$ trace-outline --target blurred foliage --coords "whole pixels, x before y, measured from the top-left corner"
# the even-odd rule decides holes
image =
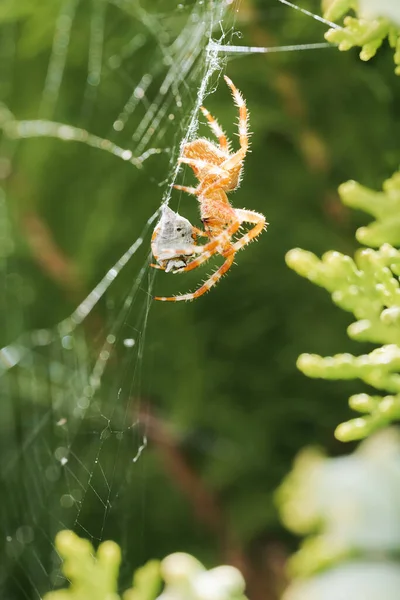
[[[296,358],[305,348],[311,353],[352,352],[355,343],[345,335],[348,317],[286,268],[284,258],[289,248],[306,247],[320,256],[332,247],[347,255],[354,251],[353,230],[365,224],[364,217],[339,203],[337,186],[351,177],[374,189],[398,167],[400,91],[391,64],[391,49],[384,48],[366,65],[353,52],[341,53],[332,48],[282,53],[220,55],[217,67],[223,67],[244,95],[249,106],[252,143],[240,189],[232,197],[232,204],[265,213],[270,225],[267,233],[238,256],[237,265],[212,293],[191,304],[169,305],[150,303],[148,291],[163,295],[182,293],[196,287],[204,274],[197,272],[178,277],[156,273],[154,289],[148,264],[151,232],[91,315],[70,338],[60,336],[56,325],[68,316],[139,236],[150,216],[158,209],[171,177],[205,71],[208,36],[199,32],[212,7],[225,5],[226,13],[214,20],[213,37],[230,43],[268,47],[323,42],[324,25],[273,0],[249,0],[239,3],[116,0],[108,3],[103,25],[103,74],[98,87],[87,82],[92,29],[102,19],[101,2],[45,0],[39,3],[7,1],[0,6],[1,100],[17,121],[41,118],[80,128],[141,154],[135,134],[160,96],[164,113],[154,124],[153,146],[163,151],[148,158],[141,169],[89,145],[49,138],[25,139],[2,137],[1,260],[1,347],[16,340],[25,358],[1,379],[0,435],[1,489],[0,517],[5,557],[0,567],[1,597],[17,600],[38,597],[58,583],[59,559],[51,542],[59,530],[71,528],[95,542],[110,538],[120,545],[124,558],[120,573],[122,590],[130,585],[132,570],[152,558],[161,558],[179,550],[195,555],[204,564],[237,564],[247,579],[249,597],[277,598],[284,584],[283,563],[297,543],[279,522],[272,496],[299,449],[312,442],[335,454],[344,452],[331,431],[351,414],[343,398],[358,391],[353,381],[310,381],[295,369]],[[205,104],[235,141],[237,114],[225,85],[217,86],[218,68],[208,82]],[[52,105],[47,76],[60,21],[71,25],[61,38],[67,51],[60,91]],[[121,132],[112,127],[144,76],[152,73],[145,94]],[[174,190],[170,206],[198,225],[197,206],[193,199]],[[94,398],[85,395],[94,363],[105,370]],[[159,89],[170,74],[181,95],[163,96]],[[110,332],[116,339],[110,360],[96,362],[110,350],[101,345]],[[135,303],[121,320],[120,311],[135,284]],[[145,432],[148,445],[134,463]],[[190,185],[192,180],[181,172],[178,182]],[[301,6],[315,11],[315,3],[304,1]],[[134,337],[135,347],[123,345]],[[198,130],[208,136],[205,123]]]
[[[287,264],[297,272],[330,292],[333,300],[339,307],[354,314],[357,320],[348,327],[347,332],[353,340],[385,344],[367,354],[356,357],[348,353],[325,358],[316,355],[302,354],[298,360],[298,366],[307,376],[331,379],[352,379],[359,378],[376,389],[389,391],[391,395],[382,397],[365,393],[354,395],[349,399],[351,408],[367,415],[341,424],[336,430],[336,436],[343,441],[361,439],[383,426],[400,418],[400,382],[398,373],[400,362],[400,252],[388,243],[384,243],[378,250],[364,249],[358,251],[354,260],[337,252],[328,252],[320,260],[312,253],[298,249],[290,251],[287,255]],[[377,221],[356,231],[358,240],[377,247],[385,241],[400,245],[399,213],[400,207],[400,172],[384,183],[384,193],[375,193],[351,181],[340,186],[339,192],[345,204],[364,210],[375,216]]]
[[[119,547],[113,542],[103,542],[95,555],[93,547],[88,540],[81,539],[71,531],[61,531],[56,537],[56,548],[63,560],[63,573],[70,580],[71,584],[69,590],[62,590],[48,593],[45,597],[46,600],[60,600],[64,598],[72,600],[118,600],[117,587],[118,570],[121,558]]]
[[[383,2],[379,0],[359,0],[359,2],[352,0],[323,0],[324,18],[331,20],[338,20],[349,11],[355,9],[358,14],[357,18],[347,16],[344,20],[344,28],[332,28],[325,34],[325,38],[330,42],[338,45],[340,51],[345,51],[357,46],[362,47],[360,58],[365,61],[370,60],[381,46],[384,40],[388,39],[390,47],[395,49],[394,60],[396,65],[395,73],[400,75],[400,11],[396,0],[388,0]]]
[[[363,561],[354,560],[317,574],[313,577],[308,579],[298,579],[286,590],[282,600],[330,600],[336,600],[345,592],[345,598],[350,597],[365,600],[375,600],[381,598],[383,589],[385,600],[397,600],[400,581],[400,570],[397,562],[388,560],[374,562],[368,559]]]
[[[135,572],[133,579],[133,587],[123,593],[123,600],[206,600],[246,600],[244,594],[245,582],[239,571],[231,566],[221,566],[207,571],[202,564],[189,554],[175,553],[160,561],[150,561]],[[119,567],[121,555],[118,545],[109,541],[101,543],[96,553],[88,540],[81,539],[71,531],[60,531],[56,538],[56,548],[63,560],[62,571],[70,582],[69,588],[47,593],[42,600],[120,600],[117,592]],[[162,582],[164,586],[163,592],[159,594]]]
[[[383,589],[385,598],[397,598],[400,579],[400,564],[396,560],[400,547],[400,434],[398,430],[388,429],[376,434],[361,444],[357,450],[348,456],[336,458],[326,458],[323,453],[314,449],[303,450],[296,459],[293,469],[279,488],[276,496],[283,520],[289,529],[299,534],[310,534],[289,561],[289,568],[293,581],[283,595],[283,600],[323,600],[348,596],[357,599],[370,600],[382,597]]]

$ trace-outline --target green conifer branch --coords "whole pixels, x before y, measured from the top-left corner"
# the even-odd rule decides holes
[[[99,546],[97,554],[89,541],[79,538],[74,532],[65,530],[58,533],[55,542],[56,548],[63,561],[63,572],[70,582],[70,588],[47,593],[43,600],[120,600],[117,591],[117,581],[121,556],[119,546],[111,541],[106,541]]]
[[[389,179],[384,182],[382,192],[376,192],[362,186],[356,182],[352,181],[347,182],[339,187],[339,193],[344,204],[354,208],[360,209],[372,215],[376,220],[367,227],[360,228],[356,234],[358,241],[363,244],[373,247],[378,247],[383,244],[388,243],[394,246],[400,246],[400,173],[397,172]]]
[[[388,243],[384,243],[376,250],[366,248],[359,250],[353,259],[338,252],[328,252],[320,259],[310,252],[299,249],[291,250],[286,257],[287,264],[299,274],[329,291],[334,302],[344,310],[353,313],[357,320],[348,327],[348,336],[355,340],[383,344],[366,355],[339,354],[332,357],[304,354],[299,357],[297,365],[300,370],[310,377],[329,379],[359,379],[381,391],[387,392],[391,395],[376,396],[361,393],[350,398],[350,407],[364,415],[339,426],[334,434],[342,441],[361,439],[394,420],[400,419],[400,251]],[[364,210],[374,216],[377,221],[357,231],[357,238],[374,246],[389,240],[400,247],[400,173],[397,173],[383,184],[383,192],[374,192],[351,180],[339,187],[339,192],[343,202],[350,206]]]
[[[369,19],[363,18],[358,12],[358,4],[357,0],[332,0],[324,4],[324,18],[331,21],[337,21],[343,17],[348,11],[354,11],[358,17],[345,16],[343,23],[343,27],[339,29],[335,28],[331,28],[326,32],[325,37],[329,42],[338,45],[340,51],[345,51],[355,47],[361,47],[360,58],[364,61],[370,60],[375,54],[386,38],[387,38],[391,47],[395,49],[394,60],[396,65],[395,73],[400,75],[400,27],[383,16]]]
[[[244,594],[245,582],[240,572],[232,566],[221,566],[208,570],[193,556],[183,553],[174,553],[161,561],[151,560],[134,573],[132,587],[123,593],[123,600],[206,600],[247,600]],[[121,551],[116,543],[109,541],[101,543],[96,553],[90,541],[79,538],[73,531],[65,530],[56,535],[55,546],[62,560],[62,572],[69,581],[69,588],[50,592],[44,596],[43,600],[122,600],[117,592]]]
[[[123,595],[123,600],[154,600],[160,592],[162,580],[161,579],[161,566],[159,561],[155,560],[149,560],[146,564],[135,571],[133,578],[132,588],[128,589]]]

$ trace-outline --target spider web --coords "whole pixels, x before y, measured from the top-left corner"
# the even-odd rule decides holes
[[[234,23],[240,5],[221,0],[140,3],[135,0],[67,0],[43,3],[33,9],[27,0],[16,5],[10,1],[3,12],[1,54],[2,62],[0,124],[2,131],[0,211],[1,308],[4,320],[1,336],[0,366],[3,419],[0,451],[2,478],[1,527],[4,556],[0,569],[0,587],[4,598],[40,598],[46,591],[63,583],[53,540],[59,529],[72,528],[96,543],[106,538],[116,539],[125,549],[130,547],[130,535],[143,536],[143,473],[140,467],[147,444],[148,418],[146,397],[152,393],[154,373],[145,360],[155,272],[150,268],[149,240],[162,204],[168,202],[179,171],[177,161],[182,145],[197,134],[199,109],[207,94],[214,91],[228,55],[323,47],[327,44],[265,48],[240,46]],[[120,219],[115,222],[115,210],[106,210],[110,203],[118,203]],[[41,89],[39,103],[30,103],[37,87]],[[132,243],[127,249],[118,242],[129,237]],[[47,67],[43,73],[40,67],[45,52]],[[99,213],[105,228],[98,231]],[[119,188],[119,198],[109,194]],[[96,178],[96,189],[87,187]],[[69,84],[80,78],[80,86]],[[133,221],[121,215],[135,215]],[[81,64],[87,65],[83,78]]]

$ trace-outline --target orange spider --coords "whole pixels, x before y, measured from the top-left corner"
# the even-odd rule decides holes
[[[167,269],[169,263],[157,267],[177,273],[187,272],[196,268],[208,260],[215,254],[220,254],[226,259],[219,269],[193,293],[170,297],[155,297],[156,300],[176,302],[174,301],[192,300],[201,296],[217,283],[232,265],[236,253],[259,235],[267,225],[265,217],[257,212],[241,209],[235,209],[231,206],[226,193],[234,190],[239,186],[244,160],[249,147],[248,116],[246,104],[241,94],[229,78],[225,77],[225,81],[230,88],[236,105],[239,109],[239,130],[240,150],[231,153],[230,145],[225,134],[213,116],[202,106],[201,109],[215,135],[219,141],[219,145],[203,138],[197,139],[184,145],[183,155],[178,162],[190,165],[199,181],[197,188],[177,185],[174,188],[196,195],[200,205],[200,213],[204,228],[204,232],[194,227],[192,233],[193,245],[190,249],[185,245],[184,252],[175,246],[177,238],[171,237],[172,245],[168,255],[172,258],[184,256],[185,264],[176,268],[174,263],[171,269]],[[243,223],[250,223],[255,226],[235,242],[231,238],[238,231]],[[199,235],[209,238],[209,242],[202,246],[196,244],[196,237]],[[199,255],[189,261],[189,255]],[[163,249],[166,250],[164,241]],[[159,257],[155,256],[158,262]]]

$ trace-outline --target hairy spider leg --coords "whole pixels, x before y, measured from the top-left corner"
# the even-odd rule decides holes
[[[193,244],[182,249],[178,248],[164,248],[162,252],[163,254],[163,260],[170,260],[181,257],[189,257],[195,254],[201,255],[206,252],[218,245],[218,241],[213,240],[204,245]],[[165,270],[167,268],[161,265],[150,264],[151,267],[161,270]],[[209,237],[206,232],[201,232],[202,237]],[[194,227],[198,232],[202,231]]]
[[[209,233],[194,226],[193,227],[193,234],[196,236],[205,237],[209,237]]]
[[[194,292],[183,295],[172,297],[156,297],[155,300],[166,301],[170,302],[183,301],[190,301],[195,299],[201,296],[210,290],[221,278],[231,267],[234,259],[235,254],[231,253],[226,259],[222,266],[215,272],[211,276],[201,287]]]
[[[196,189],[196,195],[201,195],[206,196],[215,191],[219,189],[223,190],[226,185],[229,185],[230,181],[230,175],[226,171],[222,171],[224,174],[213,180],[216,173],[211,173],[211,168],[209,173],[202,181]],[[209,181],[210,177],[212,179],[211,184]]]
[[[224,175],[224,169],[217,165],[212,165],[206,160],[198,158],[193,158],[181,157],[177,160],[180,163],[191,165],[193,169],[200,170],[205,168],[213,174],[216,175]]]
[[[190,271],[196,268],[208,260],[217,253],[226,256],[230,253],[229,248],[233,247],[229,241],[232,236],[237,232],[241,225],[239,220],[234,222],[220,234],[212,239],[210,243],[203,246],[203,248],[209,248],[203,252],[196,258],[189,262],[186,266],[174,271],[174,273],[180,273]],[[228,248],[223,251],[220,250],[221,247]]]
[[[207,194],[216,189],[220,188],[229,183],[230,179],[230,175],[226,171],[226,170],[216,165],[210,166],[206,161],[199,159],[185,158],[183,157],[178,159],[179,162],[190,166],[195,169],[201,169],[207,166],[207,174],[197,187],[197,188],[188,187],[184,186],[174,187],[181,190],[186,191],[190,190],[190,193],[198,196],[207,192]]]
[[[206,118],[211,129],[218,139],[221,150],[226,151],[224,152],[229,152],[229,142],[226,135],[220,126],[218,122],[210,113],[205,107],[201,106],[200,109]]]
[[[226,259],[222,266],[197,290],[193,293],[170,297],[156,297],[155,300],[168,301],[189,301],[197,298],[209,291],[229,269],[233,262],[236,252],[248,244],[260,234],[267,225],[265,218],[262,214],[252,211],[241,209],[236,209],[235,212],[238,217],[238,221],[227,229],[226,233],[236,228],[232,234],[239,229],[240,225],[245,222],[255,224],[255,226],[237,241],[233,244],[227,244],[228,248],[221,253]],[[207,260],[218,251],[216,247],[214,251],[210,251],[202,254],[177,272],[185,272],[195,268]]]
[[[248,129],[248,119],[249,117],[247,108],[246,103],[240,91],[239,91],[228,76],[224,76],[225,81],[230,88],[234,99],[234,101],[239,110],[239,135],[240,145],[243,152],[246,153],[248,148],[248,140],[249,136]]]
[[[225,256],[232,251],[235,253],[248,244],[259,235],[268,225],[265,218],[262,214],[256,212],[243,209],[235,209],[235,212],[241,223],[245,222],[255,224],[255,226],[231,246],[231,250],[229,249],[222,254]]]
[[[189,194],[197,195],[197,189],[193,187],[187,186],[178,185],[174,185],[173,187],[178,190],[186,192]]]
[[[224,76],[225,81],[230,88],[236,105],[239,109],[239,131],[240,149],[219,166],[223,169],[228,170],[233,168],[239,164],[245,157],[247,153],[249,145],[248,118],[248,112],[245,100],[239,91],[228,76]]]
[[[218,252],[223,256],[228,256],[237,252],[261,234],[267,225],[265,217],[262,214],[242,209],[236,209],[235,212],[239,219],[224,231],[227,239],[226,243],[228,243],[228,239],[238,231],[241,226],[244,222],[255,224],[253,228],[245,234],[236,242],[232,244],[229,243],[228,248],[221,253],[218,248],[221,244],[224,234],[218,236],[215,241],[216,245],[212,247],[212,242],[208,251],[204,251],[196,258],[191,261],[185,266],[175,272],[177,273],[186,272],[194,269],[211,258],[215,254]]]
[[[178,163],[186,164],[192,167],[195,172],[200,170],[206,168],[207,174],[204,179],[217,177],[218,182],[222,180],[228,176],[225,169],[217,165],[210,166],[210,163],[204,160],[196,158],[188,158],[182,157],[178,159]],[[196,196],[201,192],[203,183],[203,179],[196,189]]]

